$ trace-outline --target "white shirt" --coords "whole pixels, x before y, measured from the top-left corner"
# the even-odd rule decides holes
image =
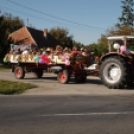
[[[26,50],[22,52],[22,55],[28,55],[30,53],[28,52],[30,51]]]

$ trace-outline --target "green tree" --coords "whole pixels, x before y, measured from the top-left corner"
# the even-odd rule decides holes
[[[128,25],[124,26],[120,26],[116,25],[117,26],[113,27],[107,31],[107,36],[120,35],[133,35],[133,28],[132,28]]]
[[[108,42],[106,37],[110,36],[125,35],[134,35],[133,23],[134,21],[133,7],[134,3],[133,0],[123,0],[121,1],[123,5],[122,8],[122,16],[117,19],[119,19],[119,23],[116,24],[106,31],[106,33],[101,35],[101,37],[98,41],[99,47],[96,47],[97,51],[98,54],[102,52],[103,50],[104,52],[108,50]]]
[[[107,49],[108,47],[108,42],[106,37],[111,36],[126,35],[133,35],[133,28],[131,28],[131,27],[127,25],[128,26],[120,26],[116,25],[113,27],[110,28],[112,29],[108,29],[105,34],[102,34],[100,39],[98,40],[98,44],[104,44]]]
[[[100,56],[103,54],[108,52],[108,49],[107,44],[98,44],[97,47],[97,55]]]
[[[64,46],[66,46],[70,48],[72,48],[73,44],[73,36],[71,35],[69,35],[69,30],[65,28],[62,28],[59,27],[55,28],[51,28],[49,31],[49,33],[57,39],[60,43],[61,44]]]
[[[120,18],[119,16],[119,21],[118,25],[121,26],[127,26],[127,25],[131,27],[133,27],[134,23],[134,17],[133,10],[134,12],[133,8],[134,4],[133,0],[123,0],[121,1],[123,5],[122,8],[122,14]]]
[[[17,30],[24,25],[23,21],[18,18],[20,17],[14,17],[10,14],[7,13],[0,16],[0,62],[1,62],[4,56],[7,52],[10,46],[9,44],[10,42],[8,39],[8,35],[13,32]]]
[[[108,52],[108,48],[106,44],[100,43],[96,44],[92,44],[87,47],[91,50],[89,51],[91,51],[95,53],[95,55],[100,56],[104,53],[107,53]]]
[[[87,47],[83,44],[74,40],[73,42],[73,46],[77,46],[78,50],[80,50],[80,48],[84,48]]]

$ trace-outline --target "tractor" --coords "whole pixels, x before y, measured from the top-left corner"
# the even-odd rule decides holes
[[[107,37],[109,49],[109,52],[103,55],[100,59],[99,71],[101,80],[104,85],[111,89],[122,89],[127,88],[131,86],[133,86],[134,78],[134,51],[133,47],[134,43],[134,36],[109,36],[111,37]]]

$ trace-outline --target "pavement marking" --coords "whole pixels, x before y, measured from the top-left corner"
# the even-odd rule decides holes
[[[99,112],[93,113],[77,113],[63,114],[49,114],[39,115],[37,116],[41,116],[44,117],[42,116],[47,117],[54,116],[52,117],[65,116],[89,116],[102,115],[121,115],[130,114],[134,114],[134,111],[126,111],[122,112],[107,112],[97,113]]]

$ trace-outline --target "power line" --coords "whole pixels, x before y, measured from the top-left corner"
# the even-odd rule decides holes
[[[36,18],[43,20],[50,21],[55,24],[56,23],[60,23],[66,25],[68,25],[74,28],[77,28],[78,31],[78,27],[80,30],[81,28],[83,32],[84,31],[87,30],[85,31],[89,30],[90,32],[94,32],[93,28],[92,30],[90,29],[91,30],[87,29],[83,29],[84,28],[77,25],[71,24],[65,24],[61,22],[58,22],[55,20],[48,19],[37,16],[26,13],[15,10],[8,7],[2,6],[0,6],[2,8],[4,8],[12,11],[18,13],[23,14],[27,16],[27,15],[33,17],[31,18],[35,18],[38,19]],[[97,29],[95,30],[99,30],[101,29]],[[28,23],[28,22],[27,21],[27,23]]]
[[[37,16],[26,13],[15,10],[8,7],[2,6],[0,6],[2,8],[4,8],[12,11],[18,13],[30,16],[33,18],[34,18],[38,19],[36,18],[43,20],[43,19],[47,21],[50,21],[55,24],[56,23],[60,23],[64,25],[70,25],[72,28],[72,26],[76,28],[82,29],[84,32],[85,30],[84,31],[83,28],[77,25],[73,24],[66,24],[59,22],[55,21],[57,20],[53,20],[45,18],[44,18]],[[90,31],[94,31],[90,29],[89,31],[92,32]],[[97,29],[95,30],[99,30],[101,29]],[[87,30],[89,29],[85,29]]]
[[[102,30],[106,30],[105,29],[97,27],[91,26],[84,24],[79,23],[69,20],[57,17],[50,14],[39,11],[34,9],[20,4],[11,0],[6,0],[14,4],[27,9],[38,13],[43,14],[49,17],[53,18],[67,22],[77,25],[85,27],[98,29]]]

